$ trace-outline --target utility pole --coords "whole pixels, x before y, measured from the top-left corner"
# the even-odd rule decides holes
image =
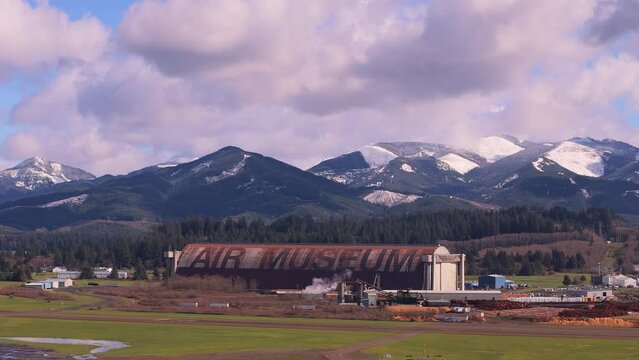
[[[602,230],[602,224],[601,219],[598,224],[599,224],[599,235],[600,239],[603,239]]]

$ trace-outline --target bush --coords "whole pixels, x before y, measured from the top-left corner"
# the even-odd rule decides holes
[[[219,276],[194,277],[188,277],[176,276],[164,282],[164,286],[168,289],[175,290],[188,290],[211,291],[220,291],[229,292],[246,290],[246,281],[241,278],[227,278]]]

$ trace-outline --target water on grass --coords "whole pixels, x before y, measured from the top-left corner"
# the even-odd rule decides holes
[[[73,358],[77,360],[90,360],[97,359],[96,354],[103,353],[112,350],[120,349],[128,347],[128,345],[122,342],[117,341],[97,340],[74,339],[56,338],[42,338],[20,337],[6,337],[1,339],[16,341],[30,342],[35,343],[54,344],[97,346],[93,349],[89,353],[91,354],[77,355],[72,355]]]

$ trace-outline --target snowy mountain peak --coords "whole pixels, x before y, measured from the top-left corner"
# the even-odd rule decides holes
[[[0,172],[0,189],[21,191],[32,191],[39,188],[76,180],[88,180],[96,178],[91,174],[79,169],[64,165],[60,163],[49,161],[39,156],[35,156],[24,161],[13,167]]]
[[[461,174],[465,174],[471,170],[479,166],[479,165],[474,162],[456,154],[452,153],[449,153],[437,159],[445,163],[453,170]]]
[[[492,163],[498,160],[509,156],[524,150],[524,148],[501,136],[489,136],[480,138],[477,144],[473,150],[479,155],[484,158],[487,162]]]
[[[605,171],[605,155],[607,151],[597,149],[572,141],[564,141],[557,147],[545,154],[546,158],[551,160],[568,170],[579,175],[591,177],[600,177],[604,175]]]
[[[376,190],[362,198],[366,201],[374,204],[383,206],[390,207],[396,206],[402,204],[410,203],[422,198],[422,196],[414,195],[408,195],[400,193],[382,190]]]
[[[10,169],[19,169],[29,167],[44,167],[49,163],[51,163],[49,161],[39,156],[34,156],[32,157],[27,159],[21,162],[15,166]]]
[[[377,145],[366,145],[358,150],[362,155],[371,168],[375,168],[387,165],[391,161],[398,157],[397,155],[390,151]]]

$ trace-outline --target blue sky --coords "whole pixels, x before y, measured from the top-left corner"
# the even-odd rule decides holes
[[[50,80],[55,77],[55,69],[53,69],[51,74],[37,78],[23,73],[19,71],[12,72],[9,76],[9,80],[0,83],[0,141],[10,134],[17,130],[17,126],[9,124],[9,119],[12,108],[25,96],[36,93],[40,89]],[[93,16],[97,18],[104,24],[110,28],[114,29],[118,26],[126,9],[135,1],[132,0],[49,0],[49,4],[65,12],[71,20],[78,20],[85,16]],[[37,6],[38,1],[31,1],[32,6]]]
[[[132,0],[49,0],[50,4],[64,11],[71,19],[76,20],[88,14],[95,16],[99,19],[106,25],[112,28],[116,27],[122,19],[122,16],[126,10],[134,1]]]

